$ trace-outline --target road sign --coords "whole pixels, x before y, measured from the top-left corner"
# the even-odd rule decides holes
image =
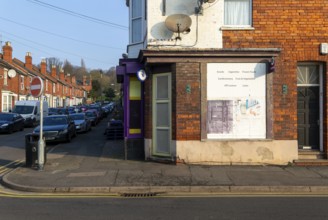
[[[30,88],[30,91],[32,96],[38,98],[36,97],[40,97],[43,92],[44,88],[43,84],[43,80],[39,77],[34,77],[32,80]]]

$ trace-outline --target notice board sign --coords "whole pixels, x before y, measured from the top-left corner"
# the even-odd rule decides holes
[[[207,139],[266,139],[266,63],[209,63],[207,66]]]

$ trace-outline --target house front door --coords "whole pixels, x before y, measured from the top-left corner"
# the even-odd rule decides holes
[[[320,126],[319,95],[319,87],[298,87],[298,128],[298,145],[300,149],[319,149],[320,145]]]
[[[314,63],[302,63],[298,65],[298,73],[297,78],[298,82],[297,87],[297,125],[298,145],[299,149],[305,149],[320,150],[320,138],[321,134],[320,127],[320,104],[321,100],[320,93],[320,73],[321,65]]]

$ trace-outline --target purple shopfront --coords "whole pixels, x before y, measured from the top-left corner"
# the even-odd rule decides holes
[[[116,68],[116,72],[117,78],[118,83],[122,83],[123,93],[124,124],[124,137],[130,140],[139,139],[143,142],[139,144],[143,149],[144,127],[143,109],[144,103],[144,99],[143,94],[144,88],[143,82],[139,80],[137,76],[137,72],[143,69],[143,65],[139,63],[136,59],[120,59],[119,64]]]

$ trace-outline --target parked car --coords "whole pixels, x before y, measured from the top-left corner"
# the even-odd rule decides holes
[[[86,117],[85,113],[77,113],[73,114],[70,114],[71,118],[73,119],[75,123],[77,133],[78,132],[86,132],[91,130],[91,121]]]
[[[34,100],[23,100],[21,101],[16,101],[13,111],[13,113],[15,113],[19,114],[25,119],[24,124],[25,122],[25,126],[33,127],[39,124],[40,118],[41,117],[40,110],[40,101]],[[43,117],[48,116],[48,102],[44,101],[43,102]]]
[[[75,108],[76,107],[68,107],[67,110],[68,110],[68,114],[75,114],[76,113]]]
[[[69,113],[68,109],[66,108],[57,108],[57,113],[61,115],[68,115]]]
[[[24,119],[20,114],[14,113],[0,113],[0,132],[12,133],[12,132],[16,131],[20,131],[24,130]]]
[[[74,121],[69,115],[51,115],[53,116],[44,117],[43,124],[43,134],[46,142],[55,141],[65,141],[70,142],[72,138],[76,136],[76,129]],[[39,126],[34,129],[33,133],[35,133],[39,134],[40,132],[40,126]]]
[[[92,110],[87,110],[85,113],[86,118],[90,120],[91,121],[91,125],[94,126],[98,124],[98,117],[96,111]]]
[[[57,115],[58,113],[58,109],[56,108],[50,108],[48,109],[48,113],[49,117],[51,115]]]
[[[97,105],[90,105],[88,108],[88,110],[96,110],[98,115],[99,119],[102,119],[106,117],[107,116],[102,108],[103,107],[101,107]]]

